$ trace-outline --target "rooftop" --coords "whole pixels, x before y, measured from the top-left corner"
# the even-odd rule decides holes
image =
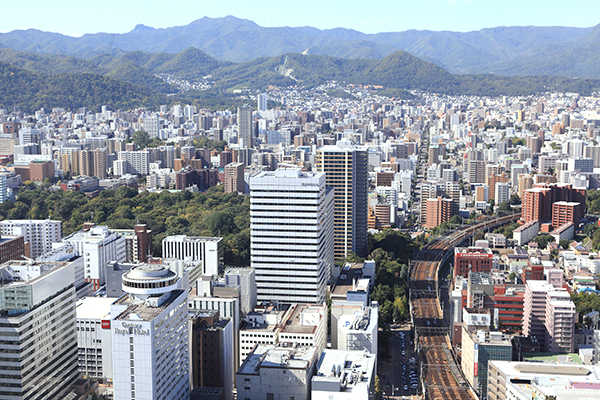
[[[317,348],[310,346],[284,347],[279,345],[258,344],[250,355],[249,354],[237,373],[239,374],[260,375],[260,368],[270,368],[297,369],[308,370],[312,364],[317,354]]]
[[[76,311],[77,319],[92,319],[97,320],[106,318],[110,320],[111,305],[115,302],[115,298],[99,297],[87,297],[77,301]]]
[[[374,355],[364,351],[325,349],[321,354],[316,373],[312,379],[312,391],[334,391],[351,392],[356,389],[364,390],[370,386],[371,381],[374,377],[375,359]]]
[[[130,294],[124,296],[113,303],[116,305],[124,305],[128,306],[127,309],[114,318],[117,320],[133,321],[151,321],[158,315],[168,307],[185,291],[182,290],[175,290],[163,296],[169,295],[165,297],[162,303],[159,307],[154,307],[148,306],[146,301],[142,301]],[[150,299],[162,296],[149,296]]]

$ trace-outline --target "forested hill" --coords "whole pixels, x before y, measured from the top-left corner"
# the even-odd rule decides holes
[[[452,73],[494,73],[506,75],[549,75],[600,79],[600,48],[597,43],[600,26],[584,28],[553,26],[544,27],[528,26],[494,27],[468,32],[413,30],[367,34],[351,29],[339,28],[322,30],[311,27],[263,27],[249,20],[229,16],[221,18],[200,18],[186,25],[160,29],[139,25],[129,32],[121,34],[99,33],[74,37],[31,29],[0,33],[0,44],[11,49],[36,53],[60,54],[89,59],[102,54],[121,55],[128,52],[139,51],[150,53],[178,53],[190,47],[197,48],[214,58],[223,61],[240,62],[292,53],[302,53],[352,59],[382,59],[397,51],[404,51],[445,68]]]
[[[453,95],[497,96],[502,95],[528,95],[551,91],[574,92],[587,95],[600,88],[600,81],[545,76],[513,77],[490,75],[454,75],[434,64],[424,61],[405,52],[396,52],[380,60],[348,59],[293,53],[275,57],[258,59],[238,64],[217,61],[197,49],[191,48],[176,54],[135,52],[117,56],[103,55],[91,60],[80,60],[73,57],[20,53],[9,50],[0,51],[0,107],[10,109],[15,105],[26,111],[57,107],[72,109],[84,106],[93,110],[105,104],[114,109],[129,109],[142,106],[155,109],[160,105],[181,101],[209,107],[227,97],[233,89],[265,90],[271,86],[281,87],[294,86],[309,88],[330,81],[336,81],[341,84],[355,84],[379,86],[385,89],[416,90]],[[160,79],[157,74],[168,74],[173,77],[193,81],[209,76],[215,86],[208,92],[192,91],[171,98],[164,95],[179,90]],[[208,98],[212,99],[210,103],[201,103]],[[228,102],[230,108],[235,103]]]

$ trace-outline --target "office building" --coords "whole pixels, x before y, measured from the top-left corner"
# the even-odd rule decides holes
[[[497,182],[495,185],[494,195],[494,199],[495,205],[499,205],[504,202],[509,202],[510,198],[510,190],[509,183],[507,182]]]
[[[29,254],[25,254],[27,257],[34,258],[38,257],[52,250],[52,243],[60,242],[62,235],[62,221],[53,221],[49,220],[5,220],[0,222],[0,234],[3,236],[23,236],[25,243],[29,243]]]
[[[228,268],[225,272],[224,277],[226,286],[239,286],[240,292],[240,310],[241,316],[245,318],[248,313],[253,311],[257,303],[257,292],[255,278],[255,272],[253,268]]]
[[[265,93],[260,93],[258,96],[258,111],[261,112],[263,111],[267,111],[267,94]]]
[[[111,306],[116,300],[115,298],[103,297],[87,297],[77,301],[76,311],[77,321],[77,331],[78,361],[80,373],[89,378],[99,380],[105,382],[112,381],[112,362],[111,319]]]
[[[132,263],[142,263],[147,262],[152,253],[152,231],[147,229],[147,224],[136,224],[133,230],[127,229],[112,229],[113,232],[125,238],[125,252],[126,250],[125,262]]]
[[[334,196],[333,189],[326,186],[326,177],[324,173],[306,173],[296,169],[279,169],[274,172],[262,172],[250,178],[251,256],[251,265],[255,269],[258,301],[293,303],[320,303],[324,300],[327,282],[333,278],[333,250]]]
[[[455,248],[454,261],[454,280],[459,276],[468,277],[470,272],[484,272],[489,273],[492,267],[493,257],[492,251],[489,248],[473,247],[464,248],[459,247]]]
[[[226,165],[224,169],[225,180],[224,185],[224,193],[245,193],[246,190],[245,185],[244,175],[245,167],[242,163],[231,163]]]
[[[176,235],[174,236],[167,236],[162,243],[162,253],[164,258],[201,262],[203,276],[217,276],[222,271],[223,265],[223,257],[222,238],[218,237],[195,237],[183,235]]]
[[[335,146],[328,145],[318,149],[315,158],[315,166],[316,172],[326,172],[326,185],[334,188],[334,202],[335,212],[334,235],[335,239],[334,248],[334,255],[336,259],[343,259],[352,253],[362,254],[367,244],[368,187],[367,180],[368,174],[367,149],[353,144],[350,140],[342,139]]]
[[[322,351],[316,369],[316,374],[312,377],[311,386],[311,399],[350,400],[373,400],[375,396],[376,355],[362,351],[327,349]]]
[[[0,399],[36,399],[51,400],[65,398],[72,384],[78,377],[76,316],[75,263],[38,263],[32,264],[26,261],[11,261],[0,266],[0,335],[2,339],[0,346],[2,357],[0,364]]]
[[[592,399],[600,396],[600,378],[600,367],[589,365],[580,365],[572,363],[551,363],[507,361],[490,361],[488,371],[488,389],[487,394],[489,400],[504,400],[511,399],[518,400],[541,399]]]
[[[190,350],[190,377],[191,387],[214,387],[223,389],[223,400],[233,400],[234,377],[237,365],[234,365],[234,341],[233,322],[229,319],[220,319],[218,310],[207,310],[203,311],[189,311]]]
[[[253,123],[252,108],[248,106],[245,106],[237,108],[238,139],[238,143],[241,148],[254,148],[253,127]]]
[[[237,371],[237,396],[241,399],[260,400],[277,398],[286,399],[309,400],[311,382],[320,353],[316,347],[284,347],[280,345],[259,344],[252,352]]]
[[[181,281],[177,274],[162,265],[144,264],[123,274],[122,289],[128,293],[116,301],[111,308],[111,320],[113,355],[113,383],[115,400],[149,399],[171,399],[178,400],[189,399],[190,388],[189,367],[189,349],[187,299],[187,292],[181,289]]]
[[[21,260],[25,254],[25,244],[23,236],[0,236],[0,264],[4,263],[11,260]]]
[[[462,339],[462,348],[461,367],[466,378],[478,394],[480,398],[487,398],[488,374],[488,362],[493,360],[510,361],[512,356],[512,347],[510,339],[505,336],[502,332],[487,332],[484,330],[478,330],[474,332],[470,332],[466,324],[463,324]]]
[[[124,262],[126,257],[126,245],[125,238],[110,230],[105,226],[95,226],[87,231],[83,230],[74,233],[63,239],[64,243],[75,245],[76,254],[84,257],[85,269],[85,278],[87,282],[91,282],[95,291],[105,284],[106,279],[105,274],[106,265],[111,261]]]

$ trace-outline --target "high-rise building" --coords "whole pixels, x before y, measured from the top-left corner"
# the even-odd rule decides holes
[[[136,224],[133,230],[127,229],[112,229],[112,231],[125,238],[125,245],[126,251],[125,262],[132,263],[140,263],[148,262],[148,258],[152,253],[152,231],[147,229],[147,224]]]
[[[510,198],[510,190],[509,183],[507,182],[497,182],[495,183],[494,198],[495,204],[498,205],[504,202],[508,202]]]
[[[146,117],[144,120],[144,128],[148,134],[151,139],[154,138],[158,138],[159,134],[159,116],[157,115],[153,115]]]
[[[93,283],[93,289],[96,290],[105,283],[106,266],[110,261],[124,262],[126,258],[126,242],[125,238],[110,230],[105,226],[95,226],[87,231],[84,230],[76,232],[63,239],[64,243],[74,244],[77,255],[84,257],[85,269],[85,281]]]
[[[190,374],[191,388],[204,387],[223,388],[223,399],[228,400],[233,399],[233,392],[235,369],[238,365],[234,365],[234,337],[233,324],[230,319],[220,319],[218,310],[205,310],[203,311],[190,311],[189,315],[190,347]]]
[[[245,168],[242,163],[231,163],[226,165],[224,169],[225,180],[224,185],[224,193],[245,193],[245,185],[244,174]]]
[[[76,321],[75,263],[66,262],[32,263],[25,261],[10,261],[0,267],[0,318],[1,334],[0,351],[2,358],[0,365],[0,399],[39,399],[49,400],[66,398],[71,385],[78,377],[78,359]]]
[[[3,236],[23,236],[25,243],[29,243],[29,254],[25,253],[26,257],[36,258],[52,250],[52,243],[56,243],[60,242],[62,235],[62,221],[40,220],[5,220],[0,222],[0,234]]]
[[[452,216],[453,201],[450,199],[445,199],[439,196],[434,199],[426,199],[427,204],[426,211],[427,209],[427,214],[425,226],[430,229],[436,228],[444,222],[448,222]]]
[[[333,188],[326,187],[326,177],[324,173],[305,173],[298,169],[279,169],[274,172],[263,172],[250,178],[251,254],[251,263],[256,273],[257,301],[278,301],[284,303],[321,303],[324,299],[327,282],[333,278],[333,249],[334,197]]]
[[[77,338],[79,361],[79,370],[83,375],[92,379],[107,380],[112,380],[112,352],[110,315],[112,303],[117,299],[108,297],[87,297],[77,301],[77,307],[76,311],[77,319]]]
[[[267,111],[267,94],[265,93],[260,93],[258,96],[258,110],[259,112],[263,111]]]
[[[254,148],[253,131],[253,127],[252,108],[247,106],[243,106],[238,108],[237,113],[238,135],[238,142],[241,148]]]
[[[528,280],[525,285],[523,328],[523,336],[535,337],[544,351],[571,353],[574,348],[574,320],[576,312],[574,305],[566,289],[562,288],[556,288],[546,281],[536,280]]]
[[[335,213],[334,234],[335,238],[334,253],[336,259],[343,259],[352,253],[361,254],[367,245],[368,187],[368,171],[367,152],[366,148],[357,146],[347,139],[342,139],[335,146],[331,145],[324,146],[318,150],[315,159],[316,172],[326,172],[326,185],[334,188],[334,201]]]
[[[166,236],[162,243],[162,254],[164,258],[191,261],[201,262],[203,276],[214,276],[218,275],[222,272],[223,264],[223,249],[221,237],[195,237],[183,235]]]
[[[188,400],[190,391],[187,292],[181,289],[181,280],[176,273],[162,265],[143,264],[123,274],[122,281],[123,288],[127,293],[111,306],[111,320],[113,355],[113,383],[115,400],[147,399],[152,400],[165,399]]]

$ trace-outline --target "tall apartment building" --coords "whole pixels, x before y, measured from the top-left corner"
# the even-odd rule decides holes
[[[574,188],[569,184],[538,183],[532,189],[526,190],[523,195],[522,215],[521,219],[526,222],[532,221],[549,222],[552,220],[552,205],[558,202],[573,202],[581,205],[585,204],[585,189]],[[580,206],[575,213],[574,220],[578,221],[583,218],[583,207]]]
[[[334,234],[335,238],[334,247],[334,254],[336,259],[343,259],[351,253],[361,254],[367,245],[368,185],[368,160],[366,148],[357,146],[347,139],[342,139],[334,146],[328,145],[318,149],[315,159],[316,172],[326,172],[326,185],[334,188],[334,205],[335,211]]]
[[[12,261],[0,266],[0,338],[0,353],[2,357],[0,364],[0,399],[40,399],[49,400],[65,398],[72,383],[79,377],[78,362],[76,319],[75,263],[43,263],[31,264],[26,261]]]
[[[79,160],[79,173],[84,176],[97,177],[101,179],[107,179],[107,152],[105,148],[99,148],[101,149],[89,150],[82,150],[78,152]]]
[[[495,199],[496,191],[496,184],[499,183],[507,183],[508,181],[508,176],[507,178],[505,174],[495,174],[487,176],[486,177],[486,184],[488,185],[489,189],[489,198],[491,199]],[[496,205],[500,204],[496,202]],[[507,187],[509,187],[508,184]]]
[[[584,214],[579,209],[584,206],[579,203],[563,201],[559,201],[552,204],[552,227],[555,229],[572,222],[578,228],[580,220],[579,217]]]
[[[61,241],[62,233],[62,221],[53,221],[49,220],[5,220],[0,222],[0,235],[5,236],[23,236],[26,243],[29,242],[29,254],[25,254],[27,257],[36,258],[52,250],[52,243],[56,243]]]
[[[149,175],[149,163],[154,161],[148,150],[143,150],[141,151],[121,151],[117,152],[117,161],[121,161],[121,163],[115,162],[114,174],[120,176],[127,174],[140,175]]]
[[[224,193],[245,193],[245,183],[244,176],[245,166],[241,163],[231,163],[226,165],[224,169],[225,180],[224,185]]]
[[[126,239],[116,233],[111,231],[105,226],[95,226],[87,231],[83,230],[74,233],[63,239],[63,242],[75,245],[76,253],[84,258],[85,272],[85,280],[92,283],[94,291],[98,289],[105,283],[106,277],[106,264],[112,261],[124,262],[126,258]]]
[[[218,276],[223,267],[223,255],[222,238],[218,237],[195,237],[183,235],[176,235],[174,236],[167,236],[162,242],[162,252],[163,258],[183,260],[188,261],[201,262],[202,272],[202,276]]]
[[[332,188],[326,187],[326,177],[324,173],[305,173],[298,169],[279,169],[274,172],[262,172],[250,178],[251,256],[251,264],[256,273],[257,301],[278,301],[284,303],[321,303],[324,299],[327,282],[333,278],[334,222],[334,193]]]
[[[241,148],[254,148],[253,127],[252,108],[247,106],[237,108],[237,113],[238,137],[238,143]]]
[[[21,260],[25,254],[25,244],[23,236],[0,236],[0,264],[4,263],[11,260]]]
[[[556,288],[545,281],[537,280],[526,281],[524,301],[523,336],[535,337],[544,351],[572,352],[574,348],[574,326],[575,308],[566,289]]]
[[[453,214],[453,201],[450,199],[444,199],[438,196],[437,198],[433,199],[427,199],[426,212],[426,221],[425,226],[430,229],[436,228],[444,222],[448,222]]]
[[[189,399],[190,388],[189,371],[189,358],[187,292],[181,289],[181,280],[175,272],[161,265],[143,264],[123,274],[123,289],[128,293],[113,304],[111,308],[111,319],[113,354],[113,383],[115,400],[149,399],[147,400],[170,399],[178,400]]]

